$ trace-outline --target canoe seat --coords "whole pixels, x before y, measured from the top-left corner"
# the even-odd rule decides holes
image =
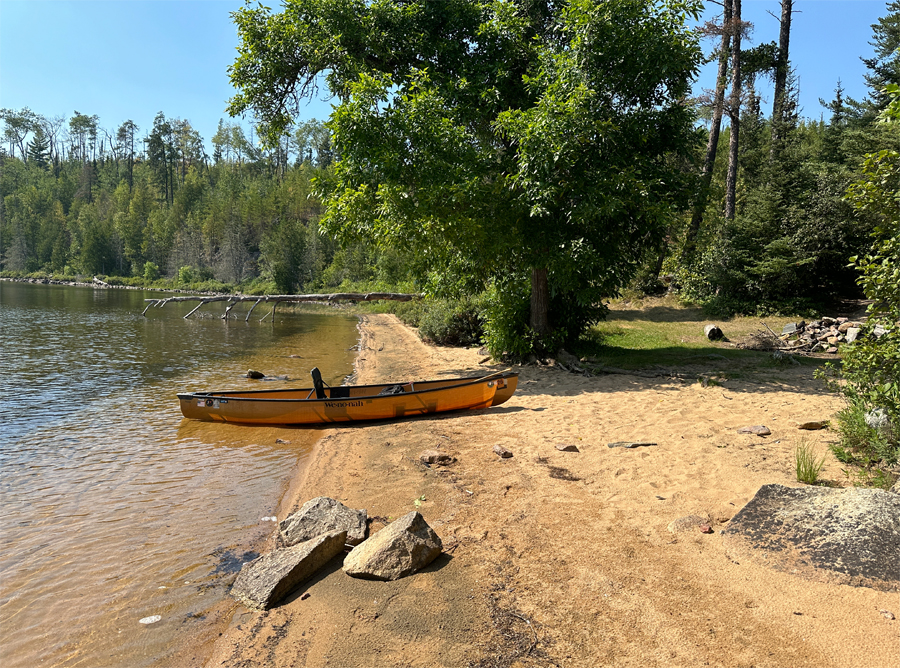
[[[326,398],[324,387],[324,383],[321,377],[321,374],[317,367],[313,367],[310,372],[312,377],[316,398],[321,400]]]
[[[334,399],[341,398],[350,398],[350,387],[339,386],[330,388],[330,398]]]
[[[403,385],[392,385],[384,388],[378,394],[379,396],[384,395],[393,395],[405,393]]]

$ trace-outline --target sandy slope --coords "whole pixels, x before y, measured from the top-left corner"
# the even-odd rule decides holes
[[[206,666],[631,666],[900,666],[900,620],[890,621],[878,612],[885,608],[900,617],[898,594],[809,581],[726,557],[719,531],[763,483],[793,484],[793,446],[801,436],[824,447],[828,432],[798,432],[795,422],[827,418],[840,406],[802,369],[777,370],[767,382],[728,381],[720,387],[622,375],[586,378],[554,369],[522,366],[519,392],[502,407],[428,419],[331,429],[279,513],[279,519],[314,495],[329,495],[380,518],[372,528],[418,507],[443,539],[446,553],[425,571],[391,584],[356,580],[342,573],[338,558],[317,578],[274,610],[263,613],[237,608],[231,625],[221,636]],[[477,351],[428,347],[392,316],[369,316],[364,320],[358,382],[436,377],[482,371]],[[668,522],[691,513],[709,514],[715,533],[669,533]],[[459,459],[449,468],[427,468],[417,458],[425,449],[439,449]],[[738,426],[765,424],[774,432],[766,438],[736,434]],[[654,441],[658,447],[608,449],[607,443],[623,440]],[[822,475],[838,481],[843,477],[832,459]],[[498,443],[515,454],[503,460],[491,451]],[[559,452],[556,444],[575,444],[580,452]]]

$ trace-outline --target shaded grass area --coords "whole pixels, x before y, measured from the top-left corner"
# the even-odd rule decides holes
[[[762,319],[755,317],[737,317],[714,320],[703,314],[700,308],[679,305],[670,297],[637,303],[623,302],[611,304],[608,318],[591,329],[572,352],[591,358],[596,364],[630,370],[658,367],[693,367],[700,366],[719,369],[728,376],[752,367],[760,370],[781,368],[787,364],[812,368],[825,364],[826,359],[795,356],[791,359],[777,361],[770,352],[737,348],[739,343],[768,326],[777,333],[789,322],[800,321],[799,317],[773,317]],[[707,324],[717,324],[726,336],[725,340],[713,342],[706,338],[703,327]]]

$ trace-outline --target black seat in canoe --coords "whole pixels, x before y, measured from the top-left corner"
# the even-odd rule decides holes
[[[318,368],[315,367],[310,370],[317,399],[326,399],[326,394],[324,388],[324,383],[322,379],[321,374]]]

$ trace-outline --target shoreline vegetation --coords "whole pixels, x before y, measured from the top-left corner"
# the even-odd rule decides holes
[[[341,555],[274,609],[260,613],[226,600],[209,635],[173,658],[185,665],[355,665],[590,666],[599,664],[696,665],[706,661],[732,666],[767,659],[772,665],[825,666],[888,666],[894,661],[895,623],[879,612],[896,608],[896,594],[803,579],[749,560],[731,558],[720,536],[729,519],[766,483],[794,486],[794,442],[820,447],[833,436],[827,431],[798,431],[797,423],[833,413],[840,400],[813,380],[809,367],[785,366],[768,370],[766,376],[704,384],[681,379],[615,375],[588,377],[566,372],[557,366],[522,365],[520,389],[507,406],[440,417],[326,429],[303,470],[298,472],[279,506],[279,520],[315,496],[330,496],[353,508],[367,508],[373,532],[412,509],[419,510],[444,542],[444,554],[421,573],[393,582],[358,581],[341,572]],[[486,361],[475,348],[444,348],[422,342],[415,331],[388,314],[362,314],[356,382],[369,383],[485,370]],[[832,486],[848,485],[834,457],[828,457],[819,475]],[[418,455],[433,449],[456,460],[448,466],[425,465]],[[737,433],[744,424],[768,424],[771,436]],[[655,442],[653,448],[608,448],[606,441]],[[680,519],[699,515],[707,532]],[[498,444],[514,455],[501,459],[492,450]],[[860,623],[845,624],[849,613]]]
[[[273,320],[278,303],[295,302],[289,309],[340,309],[357,313],[393,313],[406,325],[416,328],[420,337],[428,344],[475,347],[489,357],[541,365],[550,364],[585,376],[615,374],[675,378],[713,384],[729,378],[748,378],[788,364],[811,367],[824,388],[848,400],[834,417],[838,438],[829,448],[846,467],[846,475],[860,485],[889,488],[898,474],[896,436],[871,423],[864,402],[859,401],[857,386],[841,381],[846,353],[858,356],[859,343],[845,348],[843,328],[862,327],[859,337],[872,339],[872,328],[862,324],[872,306],[872,300],[845,300],[836,302],[828,312],[834,317],[811,321],[810,326],[822,326],[816,333],[797,340],[806,323],[797,312],[764,316],[735,315],[712,318],[705,307],[684,301],[679,293],[652,296],[626,291],[623,297],[604,304],[605,318],[591,327],[571,348],[551,355],[523,357],[493,354],[485,345],[485,304],[478,299],[442,300],[416,294],[387,291],[383,284],[342,284],[338,291],[301,295],[280,295],[256,291],[251,283],[241,292],[231,285],[172,287],[172,279],[152,280],[103,276],[86,277],[0,272],[0,280],[106,289],[121,288],[163,292],[176,296],[148,299],[144,314],[152,307],[175,301],[200,301],[199,305],[183,316],[249,319],[256,306],[263,302],[273,305],[259,321]],[[228,302],[223,313],[198,312],[206,303]],[[231,312],[239,302],[253,302],[248,311]],[[713,340],[704,334],[714,326],[723,338]]]

